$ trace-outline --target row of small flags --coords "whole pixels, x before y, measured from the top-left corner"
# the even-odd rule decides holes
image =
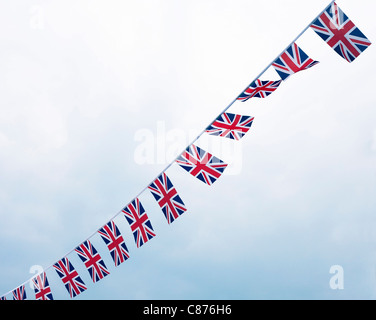
[[[343,12],[334,1],[318,17],[310,27],[330,46],[343,58],[349,62],[355,60],[371,43],[366,37]],[[275,81],[256,80],[235,99],[244,102],[252,98],[266,98],[293,74],[315,66],[319,62],[312,59],[294,42],[271,64],[282,79]],[[207,185],[212,185],[222,174],[228,165],[217,157],[191,143],[174,161],[192,175]],[[160,207],[168,224],[172,223],[188,210],[170,179],[164,172],[147,187]],[[137,249],[156,236],[152,224],[141,202],[138,197],[121,210],[132,232]],[[240,140],[250,129],[254,120],[254,117],[224,112],[206,128],[205,133],[235,140]],[[113,219],[96,232],[106,244],[115,266],[118,266],[129,258],[129,252],[123,237]],[[94,284],[105,277],[110,273],[103,259],[88,238],[74,249],[80,259],[85,266]],[[88,288],[66,255],[65,257],[52,265],[72,299]],[[53,300],[53,295],[45,271],[31,279],[37,300]],[[27,282],[12,291],[13,300],[26,300],[26,295],[25,285]],[[6,301],[6,294],[0,298]]]

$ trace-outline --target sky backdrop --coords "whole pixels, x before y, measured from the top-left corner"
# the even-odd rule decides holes
[[[0,296],[33,276],[38,267],[46,268],[59,260],[107,222],[146,186],[278,55],[330,1],[308,1],[199,0],[79,1],[2,1],[0,6]],[[351,64],[342,59],[310,29],[296,42],[312,58],[321,62],[317,66],[293,76],[268,98],[235,103],[228,112],[254,116],[254,123],[248,134],[238,143],[215,137],[204,137],[196,143],[230,164],[226,173],[210,188],[174,164],[167,172],[189,210],[170,226],[148,190],[139,197],[158,235],[138,250],[126,221],[121,214],[115,219],[130,251],[130,259],[116,269],[101,238],[95,235],[91,240],[102,256],[111,274],[94,285],[75,252],[68,255],[89,289],[75,299],[376,299],[376,100],[373,90],[375,70],[375,43]],[[372,42],[376,42],[375,0],[337,0],[338,5]],[[54,269],[46,271],[55,299],[70,299]],[[330,267],[340,265],[344,271],[344,290],[332,290]],[[264,74],[263,80],[279,80],[277,73],[271,69]],[[27,285],[28,299],[35,298],[32,289]]]

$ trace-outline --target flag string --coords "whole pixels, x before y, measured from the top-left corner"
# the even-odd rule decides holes
[[[169,169],[178,159],[185,151],[189,147],[193,145],[206,131],[216,120],[220,116],[226,112],[238,99],[239,94],[233,101],[224,108],[214,120],[199,133],[177,157],[170,163],[145,187],[128,203],[132,202],[142,195],[148,188],[158,177]],[[325,8],[325,9],[320,12],[299,34],[283,51],[264,68],[260,73],[242,92],[243,93],[251,84],[259,79],[273,64],[282,54],[296,42],[317,19],[319,17],[336,1],[332,0]],[[87,237],[85,241],[90,239],[97,234],[99,230],[105,226],[104,224],[103,226],[99,228],[88,237]],[[21,286],[25,285],[34,279],[36,277],[35,275],[30,278],[17,287],[18,288]],[[108,221],[114,220],[117,216],[123,212],[124,207],[114,215]],[[51,268],[55,264],[52,264],[45,268],[44,268],[42,272],[45,272]],[[63,257],[66,257],[70,254],[75,251],[75,248],[65,254]],[[0,297],[5,297],[17,288],[9,291]]]
[[[187,147],[182,150],[176,158],[172,161],[145,187],[128,203],[130,203],[136,199],[140,196],[147,190],[149,185],[159,177],[162,173],[167,171],[184,152],[188,146],[190,146],[196,142],[206,131],[206,127],[207,128],[214,123],[218,116],[224,113],[237,101],[238,95],[230,104],[219,113],[217,117],[216,117],[202,130],[200,134],[189,143]],[[336,0],[332,0],[312,21],[310,24],[308,24],[298,36],[271,62],[268,65],[250,84],[260,78],[272,65],[274,61],[294,43],[299,39],[312,24],[328,7],[332,5]],[[122,213],[122,208],[111,218],[108,220],[110,221],[115,219],[118,215]],[[86,240],[91,238],[104,226],[102,226],[90,235]],[[66,256],[73,252],[76,249],[71,249],[65,256]],[[46,270],[53,266],[52,263]],[[242,92],[250,86],[248,85]]]

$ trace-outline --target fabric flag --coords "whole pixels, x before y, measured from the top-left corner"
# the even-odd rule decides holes
[[[101,257],[95,248],[88,239],[81,244],[75,250],[87,269],[94,283],[95,283],[106,276],[110,273]]]
[[[5,300],[3,301],[7,300],[6,297],[6,296],[2,296],[1,298],[0,296],[0,300]]]
[[[259,98],[265,98],[268,96],[277,89],[282,82],[282,80],[276,81],[262,81],[259,79],[255,81],[236,99],[243,102],[247,101],[249,99],[254,97]]]
[[[53,296],[48,282],[47,277],[45,272],[43,272],[38,275],[32,279],[32,281],[34,288],[36,300],[53,300]]]
[[[87,288],[77,272],[67,257],[65,257],[53,265],[57,273],[61,279],[70,295],[71,299],[72,298],[78,295],[82,292],[84,292]]]
[[[282,80],[286,80],[289,76],[303,70],[305,70],[319,63],[320,62],[312,60],[295,42],[283,53],[276,59],[272,65],[280,76]]]
[[[245,116],[229,113],[224,113],[218,117],[205,131],[209,134],[236,140],[240,140],[250,129],[254,119],[254,117],[249,116]]]
[[[26,294],[25,285],[23,285],[13,290],[13,300],[25,300],[27,299]]]
[[[334,3],[326,9],[314,22],[311,27],[319,36],[343,58],[349,62],[351,62],[357,58],[361,53],[371,45],[371,43],[367,38],[343,12],[336,3]]]
[[[117,266],[126,261],[129,257],[129,253],[123,238],[118,228],[113,221],[109,221],[103,228],[101,228],[98,232],[101,236],[107,247],[114,262],[115,266]]]
[[[222,174],[227,166],[227,164],[222,161],[208,152],[192,144],[178,157],[176,161],[181,167],[200,180],[208,185],[212,185]]]
[[[138,198],[134,200],[121,211],[125,214],[125,217],[129,224],[132,231],[137,248],[141,247],[145,243],[151,239],[155,236],[155,234],[150,221],[141,203]]]
[[[184,203],[178,194],[175,188],[168,177],[164,172],[152,183],[148,187],[155,199],[158,203],[161,208],[169,225],[171,223],[187,210]]]

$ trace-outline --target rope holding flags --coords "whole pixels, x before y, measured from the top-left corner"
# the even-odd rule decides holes
[[[155,178],[132,200],[116,214],[104,225],[55,263],[46,268],[39,274],[26,281],[14,289],[1,296],[0,300],[6,300],[8,295],[12,294],[14,300],[27,300],[25,285],[30,282],[33,286],[36,300],[54,300],[53,293],[47,278],[47,273],[52,267],[57,272],[71,299],[87,290],[87,286],[68,258],[71,253],[76,253],[87,270],[93,283],[97,282],[110,274],[104,260],[90,240],[96,236],[100,236],[104,242],[116,267],[129,259],[130,255],[123,236],[114,221],[116,217],[122,214],[128,223],[133,235],[136,247],[139,248],[156,236],[150,220],[139,198],[148,189],[158,204],[168,224],[172,223],[188,210],[166,172],[172,165],[177,164],[183,169],[202,182],[210,186],[220,178],[228,164],[194,144],[204,133],[237,141],[243,138],[250,129],[254,121],[253,117],[226,112],[236,101],[245,102],[253,98],[266,98],[280,87],[280,85],[294,74],[311,68],[319,63],[308,56],[295,42],[310,28],[322,38],[334,51],[348,62],[352,62],[371,45],[370,41],[343,12],[333,0],[248,86],[241,93]],[[281,79],[272,81],[260,79],[271,66]]]

